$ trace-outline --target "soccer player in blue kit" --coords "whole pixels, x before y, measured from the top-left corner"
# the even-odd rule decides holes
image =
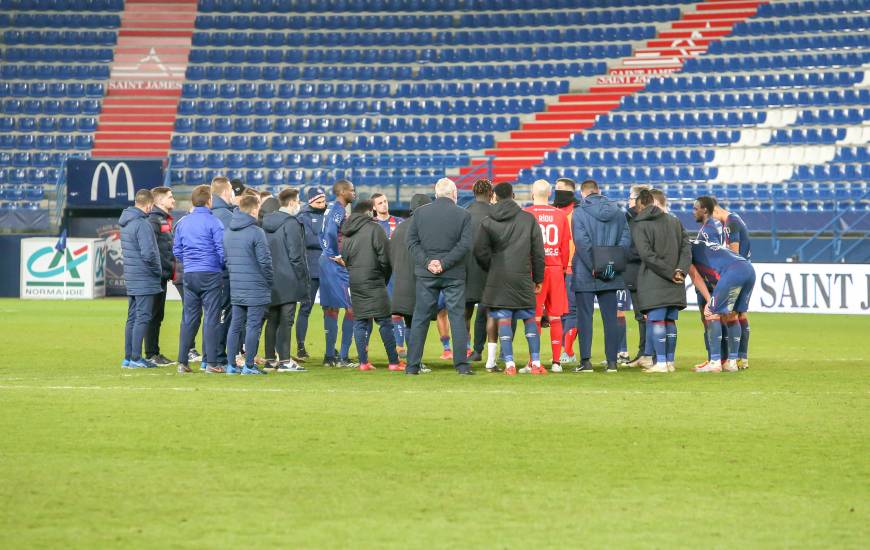
[[[724,242],[729,249],[747,260],[751,261],[751,246],[748,228],[746,224],[740,216],[723,208],[717,204],[712,215],[723,224]],[[747,313],[743,312],[738,315],[737,322],[740,327],[741,333],[740,348],[738,352],[738,367],[742,369],[749,368],[748,353],[750,326]]]
[[[336,199],[329,207],[324,215],[321,236],[322,255],[319,260],[320,276],[320,302],[323,309],[325,334],[326,332],[324,366],[334,367],[355,368],[359,365],[350,361],[348,357],[353,335],[353,311],[351,305],[349,289],[349,275],[340,254],[341,226],[347,215],[347,207],[355,198],[354,186],[350,181],[342,179],[335,182],[332,189]],[[335,345],[338,338],[338,316],[341,309],[345,311],[342,323],[341,345],[338,356],[335,355]]]
[[[721,223],[713,215],[717,202],[713,197],[707,196],[700,196],[695,201],[693,207],[693,212],[695,219],[701,226],[695,239],[710,243],[724,244],[724,229]],[[707,361],[710,361],[709,330],[711,322],[704,316],[703,311],[706,304],[704,296],[700,291],[696,289],[697,302],[701,315],[702,322],[704,326],[704,341],[707,352]],[[707,291],[713,293],[713,286],[708,286]],[[697,367],[706,366],[706,362],[695,366]]]

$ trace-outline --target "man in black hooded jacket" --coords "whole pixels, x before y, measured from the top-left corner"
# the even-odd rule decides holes
[[[544,277],[545,253],[542,234],[535,218],[531,213],[523,211],[513,199],[513,186],[505,182],[495,186],[494,191],[498,200],[490,216],[482,221],[480,231],[474,243],[474,254],[477,261],[488,274],[481,301],[488,308],[489,316],[497,320],[502,352],[505,362],[505,374],[512,376],[517,374],[512,351],[513,332],[510,322],[514,319],[523,319],[531,357],[531,374],[547,374],[540,361],[540,337],[535,315],[536,293],[540,292]]]

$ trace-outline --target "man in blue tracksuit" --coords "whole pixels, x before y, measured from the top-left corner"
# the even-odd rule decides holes
[[[270,248],[264,231],[257,224],[260,205],[258,197],[247,195],[240,199],[239,208],[234,214],[224,238],[224,245],[227,257],[233,312],[227,343],[228,362],[226,368],[227,374],[266,374],[255,365],[263,320],[272,300],[273,269]],[[240,348],[243,325],[245,332],[245,366],[241,369],[235,366],[234,359]]]
[[[597,182],[587,179],[581,185],[582,202],[572,213],[572,233],[575,245],[573,264],[573,290],[575,294],[578,333],[581,339],[581,362],[574,372],[592,372],[591,351],[594,303],[597,298],[604,326],[607,367],[605,372],[617,372],[617,358],[619,342],[619,330],[617,324],[617,291],[626,288],[621,272],[594,265],[593,248],[611,251],[615,256],[621,247],[624,261],[631,242],[629,230],[625,215],[615,203],[601,194]]]
[[[322,188],[316,187],[308,190],[307,195],[307,204],[296,217],[303,225],[306,256],[309,272],[309,292],[307,301],[301,302],[296,324],[297,358],[301,360],[307,359],[309,355],[305,347],[305,339],[307,334],[308,322],[320,284],[319,259],[322,254],[321,237],[323,222],[327,204],[325,192]]]
[[[208,185],[196,186],[191,195],[192,211],[181,219],[176,227],[172,254],[184,265],[183,284],[184,299],[181,331],[179,343],[178,373],[189,373],[189,352],[204,309],[205,315],[203,326],[203,370],[208,373],[224,372],[219,362],[220,354],[220,312],[224,265],[223,226],[210,209],[212,195]]]
[[[155,297],[161,293],[161,268],[160,255],[155,235],[147,218],[153,205],[153,197],[150,190],[144,189],[136,192],[134,205],[124,210],[119,218],[121,244],[124,261],[124,273],[128,298],[128,313],[125,331],[125,355],[122,364],[122,368],[153,368],[158,365],[142,357],[143,342],[152,317]]]
[[[233,214],[236,209],[234,190],[230,182],[226,177],[220,176],[214,178],[211,184],[212,204],[211,208],[214,215],[223,225],[224,232],[228,231],[230,222]],[[218,343],[218,355],[217,360],[219,365],[227,364],[226,348],[228,331],[231,320],[232,309],[230,295],[230,283],[228,273],[225,268],[223,272],[222,285],[221,306],[219,318]]]

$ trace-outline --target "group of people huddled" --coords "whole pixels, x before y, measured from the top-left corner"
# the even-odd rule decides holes
[[[374,370],[368,349],[375,324],[385,349],[388,369],[414,375],[431,371],[422,362],[430,321],[437,320],[445,359],[451,358],[458,374],[473,375],[472,363],[485,360],[485,370],[509,375],[563,372],[563,365],[574,364],[573,372],[592,372],[593,313],[597,302],[604,328],[605,372],[618,372],[618,366],[639,367],[649,374],[674,372],[678,313],[687,307],[686,284],[694,284],[705,329],[707,360],[693,368],[697,372],[735,371],[748,367],[749,322],[746,314],[755,279],[747,229],[740,217],[723,209],[711,196],[698,197],[693,207],[700,229],[694,240],[668,208],[664,192],[644,186],[632,186],[627,210],[603,195],[595,181],[534,182],[531,189],[533,203],[524,209],[516,201],[512,184],[478,180],[473,187],[474,201],[462,209],[455,183],[446,177],[435,183],[434,196],[413,195],[407,220],[390,214],[388,199],[379,193],[358,201],[352,182],[340,179],[333,186],[334,201],[328,205],[324,189],[309,189],[303,206],[298,189],[286,188],[273,197],[221,176],[191,191],[191,210],[175,224],[171,215],[176,203],[169,187],[137,191],[134,206],[125,209],[119,220],[128,302],[123,368],[150,368],[177,364],[178,373],[191,373],[194,360],[205,373],[252,374],[304,371],[311,358],[305,346],[309,316],[319,295],[325,335],[324,366]],[[179,288],[183,307],[177,362],[159,353],[159,337],[169,280]],[[637,355],[627,354],[625,313],[633,309],[640,335]],[[514,355],[513,342],[520,320],[530,353],[525,363]],[[541,328],[549,328],[552,355],[547,367],[541,353]],[[193,347],[201,324],[203,356]],[[263,357],[259,356],[261,332],[265,332]],[[349,358],[352,341],[359,358]],[[296,354],[291,351],[295,323]],[[573,350],[579,340],[579,361]]]

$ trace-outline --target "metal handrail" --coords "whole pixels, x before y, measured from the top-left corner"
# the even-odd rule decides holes
[[[800,246],[799,246],[792,255],[802,262],[806,261],[811,262],[817,258],[830,247],[834,247],[835,262],[841,261],[854,246],[850,247],[845,251],[840,250],[841,238],[841,234],[849,231],[850,228],[855,227],[869,214],[866,211],[850,224],[846,224],[844,228],[836,225],[843,221],[846,215],[855,212],[854,204],[838,213],[812,235]],[[810,258],[805,258],[806,251],[809,246],[820,238],[825,232],[833,232],[834,238],[822,248],[818,250]],[[870,200],[870,190],[858,199],[858,201]]]

